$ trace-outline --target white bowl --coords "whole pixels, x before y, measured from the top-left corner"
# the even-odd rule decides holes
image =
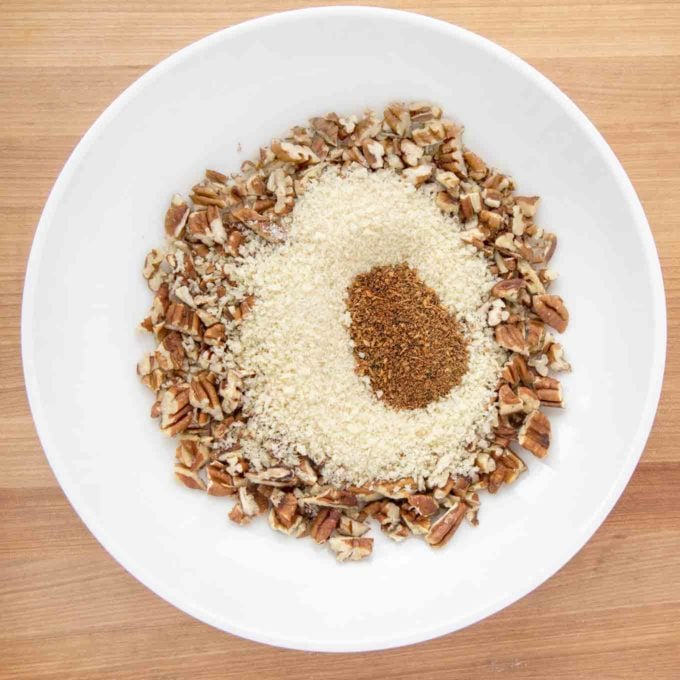
[[[309,9],[266,17],[230,28],[187,47],[146,73],[107,109],[80,142],[57,181],[42,215],[31,253],[24,293],[22,334],[25,375],[31,407],[42,444],[62,488],[92,533],[127,570],[159,595],[195,617],[233,634],[276,645],[309,650],[357,651],[413,643],[456,630],[492,614],[531,591],[566,563],[596,530],[621,494],[644,448],[659,396],[665,356],[665,310],[663,285],[652,236],[634,190],[613,153],[591,123],[564,94],[525,62],[486,40],[457,27],[418,15],[368,8]],[[566,298],[573,319],[563,341],[576,371],[565,380],[568,408],[554,419],[554,445],[546,461],[529,460],[529,473],[496,497],[484,496],[478,528],[463,527],[444,551],[433,551],[416,539],[397,546],[379,537],[371,560],[341,566],[311,541],[294,541],[271,531],[263,520],[244,530],[228,523],[226,501],[189,491],[173,481],[171,469],[173,447],[148,416],[152,398],[135,376],[135,362],[151,342],[133,330],[151,302],[140,272],[145,252],[163,241],[162,217],[172,191],[186,191],[207,166],[230,171],[289,126],[326,111],[353,112],[397,99],[432,99],[466,127],[466,143],[490,163],[513,173],[521,192],[541,194],[540,222],[560,236],[554,266],[562,274],[556,290]]]

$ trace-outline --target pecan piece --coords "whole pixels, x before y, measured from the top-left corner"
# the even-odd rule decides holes
[[[439,548],[444,546],[451,538],[460,525],[466,513],[467,507],[462,501],[460,501],[448,510],[434,523],[425,537],[428,544],[434,548]]]
[[[522,385],[517,388],[517,396],[522,400],[522,411],[527,414],[531,413],[533,411],[538,409],[540,405],[540,400],[536,394],[531,388]]]
[[[523,403],[520,397],[512,391],[509,385],[503,383],[498,392],[498,397],[499,411],[500,415],[509,415],[515,413],[521,412],[523,408]]]
[[[507,279],[495,284],[491,291],[491,295],[494,297],[504,299],[511,301],[516,301],[520,290],[526,286],[524,279],[514,278],[512,279]]]
[[[192,406],[208,414],[217,421],[222,420],[224,417],[218,394],[213,381],[215,377],[205,374],[201,374],[192,378],[189,391],[189,399]]]
[[[196,471],[190,469],[181,464],[176,464],[174,467],[174,472],[177,479],[185,486],[191,489],[201,490],[205,490],[205,485],[202,480],[198,475]]]
[[[564,407],[562,388],[560,383],[557,379],[549,377],[537,377],[533,387],[538,398],[543,405],[548,406],[562,408]]]
[[[539,204],[540,198],[536,196],[531,197],[519,196],[515,196],[515,201],[523,215],[530,218],[535,216]]]
[[[525,335],[525,330],[523,325],[518,324],[502,323],[495,327],[495,338],[497,343],[502,347],[519,354],[528,356],[529,350]]]
[[[543,458],[547,454],[550,443],[551,427],[548,418],[541,411],[537,410],[528,415],[518,434],[518,440],[521,446],[540,458]]]
[[[400,509],[401,519],[411,532],[415,535],[426,535],[429,531],[431,527],[431,517],[418,514],[415,510],[409,510],[404,504]]]
[[[340,518],[337,528],[338,533],[347,536],[359,537],[362,536],[369,531],[370,527],[366,524],[343,514]]]
[[[187,429],[191,424],[193,419],[193,415],[189,399],[189,390],[188,386],[175,385],[170,387],[164,392],[160,401],[161,429],[167,436],[174,436]]]
[[[168,305],[164,324],[167,329],[178,331],[196,338],[201,338],[203,331],[203,327],[197,314],[189,307],[182,303],[177,303],[173,302]]]
[[[371,554],[373,546],[373,538],[359,538],[351,537],[337,536],[330,539],[329,545],[335,554],[338,561],[342,562],[347,560],[356,561],[366,558]]]
[[[546,350],[546,354],[549,364],[550,369],[556,372],[567,371],[571,371],[571,366],[564,357],[564,351],[561,344],[557,343],[551,343]]]
[[[318,158],[310,148],[306,146],[298,145],[287,142],[282,142],[278,140],[273,140],[271,144],[271,149],[277,159],[295,164],[315,163],[320,162]]]
[[[223,345],[226,339],[226,329],[223,323],[216,323],[205,330],[203,334],[203,339],[206,344],[213,346],[218,346]]]
[[[260,484],[273,487],[284,487],[293,485],[296,481],[296,477],[293,471],[284,467],[273,467],[257,472],[250,472],[245,475],[253,484]]]
[[[204,467],[210,459],[210,453],[208,447],[204,444],[194,439],[182,439],[176,449],[175,455],[178,462],[186,468],[193,471],[197,471]]]
[[[311,525],[310,529],[310,533],[315,542],[321,544],[326,542],[339,524],[340,518],[340,511],[334,508],[321,508]]]
[[[231,475],[226,470],[224,465],[218,461],[214,461],[208,465],[207,470],[208,481],[207,490],[207,494],[215,496],[229,496],[233,495],[237,492],[237,488]]]
[[[166,213],[165,220],[165,230],[167,235],[173,238],[180,238],[185,226],[189,212],[189,206],[179,194],[175,194],[172,198],[171,204]]]
[[[180,369],[182,367],[185,354],[181,336],[178,332],[172,331],[163,338],[155,353],[155,357],[158,367],[163,371],[168,371]]]
[[[305,503],[324,507],[337,508],[344,508],[355,507],[357,504],[357,499],[355,495],[345,491],[336,489],[331,487],[324,490],[321,494],[303,499]]]
[[[436,500],[431,495],[421,494],[413,494],[408,496],[407,500],[409,505],[418,516],[429,517],[437,513],[439,506]]]
[[[518,354],[513,354],[509,361],[505,365],[501,373],[501,378],[511,385],[514,386],[520,383],[527,385],[533,384],[534,377],[528,367],[525,358]]]
[[[248,524],[252,518],[245,513],[241,504],[239,500],[233,507],[228,516],[230,520],[242,526]]]
[[[536,314],[546,323],[560,332],[564,332],[568,326],[569,314],[561,297],[554,295],[547,294],[545,295],[537,295],[533,297],[533,308]]]
[[[297,498],[294,493],[286,492],[274,489],[270,497],[274,512],[278,520],[284,527],[288,528],[292,527],[298,514],[298,505]]]

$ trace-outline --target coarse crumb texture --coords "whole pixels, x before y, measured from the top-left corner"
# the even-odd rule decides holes
[[[239,340],[230,346],[246,376],[244,410],[252,414],[247,424],[248,436],[241,440],[245,455],[255,463],[262,454],[290,462],[298,454],[307,455],[321,467],[325,481],[339,485],[414,477],[422,487],[440,484],[452,474],[473,475],[474,455],[466,447],[491,428],[496,409],[489,407],[506,353],[495,344],[486,325],[487,297],[494,281],[481,254],[460,239],[457,222],[441,213],[430,197],[391,171],[368,172],[360,168],[344,175],[329,170],[298,200],[288,221],[289,239],[285,245],[246,257],[238,274],[243,284],[254,292],[258,310],[243,322]],[[462,380],[447,396],[419,410],[397,412],[374,396],[367,379],[357,376],[349,330],[351,320],[347,307],[347,290],[355,276],[376,267],[406,262],[439,297],[443,305],[456,317],[468,339],[469,367]]]

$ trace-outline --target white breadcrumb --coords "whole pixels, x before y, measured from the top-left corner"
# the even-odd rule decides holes
[[[290,462],[303,453],[321,466],[325,480],[334,484],[360,484],[379,479],[391,480],[412,476],[424,487],[441,483],[452,473],[475,474],[474,457],[465,447],[489,433],[496,411],[489,407],[505,355],[494,342],[486,325],[489,291],[494,281],[481,254],[460,240],[458,223],[442,214],[431,199],[391,171],[368,172],[357,170],[344,175],[328,170],[298,201],[288,223],[288,243],[276,248],[255,248],[245,256],[236,273],[239,285],[257,295],[256,309],[240,327],[240,342],[229,346],[246,379],[245,408],[251,415],[242,443],[245,454],[255,462],[271,456]],[[469,368],[461,383],[444,398],[416,411],[397,411],[385,406],[357,375],[348,328],[351,319],[346,306],[347,287],[355,276],[376,266],[407,262],[458,319],[468,336]]]

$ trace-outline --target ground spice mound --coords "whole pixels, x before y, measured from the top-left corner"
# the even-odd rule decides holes
[[[354,353],[358,375],[367,376],[375,393],[386,403],[396,409],[413,409],[422,408],[448,394],[462,379],[468,368],[467,342],[456,319],[441,303],[436,293],[421,281],[416,271],[405,264],[394,266],[379,266],[355,277],[348,289],[348,306],[351,316],[350,334],[354,343]]]

